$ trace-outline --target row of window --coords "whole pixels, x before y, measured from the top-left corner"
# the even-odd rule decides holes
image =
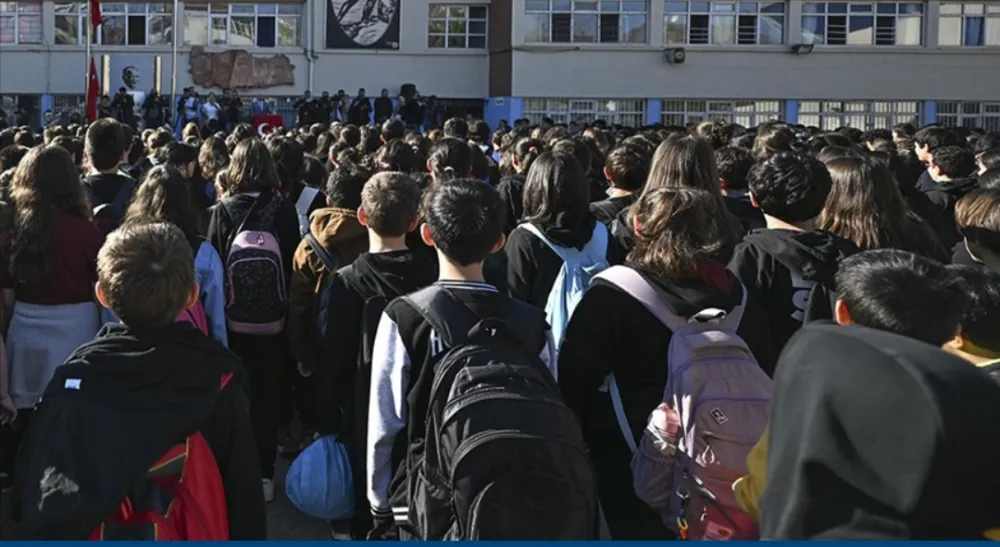
[[[710,1],[668,1],[664,3],[663,23],[664,43],[670,45],[777,45],[786,43],[787,1],[714,0]],[[856,2],[803,2],[801,18],[801,43],[825,45],[914,46],[924,45],[926,6],[924,1],[869,1]],[[649,2],[644,0],[525,0],[525,43],[609,43],[644,44],[648,42]],[[966,3],[942,2],[939,7],[938,45],[943,46],[1000,47],[1000,3]]]
[[[922,125],[922,104],[918,101],[798,101],[797,123],[832,130],[845,126],[867,129],[874,128],[891,128],[894,124],[907,122]],[[526,98],[523,103],[523,116],[537,124],[546,116],[558,123],[585,123],[600,119],[612,123],[630,126],[644,125],[647,119],[647,101],[639,99],[560,99]],[[767,121],[784,119],[785,102],[779,100],[673,99],[663,99],[661,110],[661,120],[663,124],[680,126],[710,120],[719,120],[751,127]],[[1000,102],[976,102],[938,101],[938,122],[948,126],[978,127],[990,131],[1000,131]]]

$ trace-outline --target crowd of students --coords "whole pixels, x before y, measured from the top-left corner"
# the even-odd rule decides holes
[[[827,132],[773,121],[751,129],[714,121],[683,127],[610,128],[597,122],[576,135],[551,123],[491,130],[483,121],[453,118],[426,136],[393,119],[377,127],[319,123],[259,140],[247,125],[207,136],[190,125],[179,143],[167,128],[136,132],[112,119],[35,134],[24,127],[0,131],[0,226],[4,350],[0,369],[1,479],[14,490],[15,515],[26,537],[170,538],[161,492],[179,495],[160,473],[182,460],[201,539],[265,539],[265,503],[273,500],[277,453],[299,453],[317,436],[334,435],[349,447],[356,512],[330,524],[333,537],[360,539],[597,539],[863,538],[956,539],[991,537],[1000,529],[1000,477],[990,465],[1000,454],[990,430],[1000,419],[1000,304],[1000,134],[936,126]]]

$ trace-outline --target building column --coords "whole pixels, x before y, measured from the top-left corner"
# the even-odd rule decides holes
[[[646,108],[646,117],[645,124],[650,125],[661,123],[662,119],[662,99],[657,98],[653,99],[647,99]]]
[[[937,100],[925,100],[923,103],[922,121],[923,125],[933,124],[937,122]]]
[[[40,96],[39,107],[39,126],[44,129],[45,125],[44,113],[48,110],[52,110],[54,106],[54,97],[50,94],[44,94]]]
[[[493,97],[488,99],[484,111],[484,120],[494,130],[498,127],[500,120],[506,120],[510,126],[513,126],[515,120],[522,116],[523,108],[523,99],[515,97]]]
[[[798,123],[798,117],[799,101],[795,99],[789,99],[785,101],[784,114],[784,121],[789,124],[794,125]]]

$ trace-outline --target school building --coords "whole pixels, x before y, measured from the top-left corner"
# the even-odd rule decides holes
[[[751,126],[769,118],[820,126],[886,127],[901,121],[946,123],[1000,130],[1000,1],[862,1],[470,0],[274,0],[272,4],[190,0],[172,3],[102,2],[104,25],[95,33],[93,50],[106,92],[114,93],[123,65],[138,73],[137,91],[159,88],[165,94],[192,85],[189,57],[193,46],[212,52],[241,49],[260,59],[283,54],[293,66],[292,84],[243,89],[244,97],[269,97],[284,109],[306,90],[354,93],[363,86],[372,97],[385,87],[395,95],[403,83],[414,84],[422,94],[462,103],[489,120],[550,117],[559,122],[600,119],[631,125],[660,121],[675,124],[717,117]],[[79,108],[85,89],[87,2],[18,0],[0,2],[0,106],[10,113],[12,106],[31,107],[31,112]]]

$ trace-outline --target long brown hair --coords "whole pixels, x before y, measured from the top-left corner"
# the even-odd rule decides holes
[[[176,167],[160,165],[152,168],[147,174],[139,187],[125,216],[125,223],[134,222],[150,218],[168,221],[179,227],[189,239],[198,235],[199,213],[192,199],[188,183]]]
[[[271,191],[280,187],[280,181],[271,155],[266,145],[260,140],[256,138],[250,138],[238,143],[231,156],[230,161],[223,178],[225,190],[230,194]]]
[[[727,228],[718,222],[716,198],[711,192],[698,188],[664,187],[644,192],[631,211],[629,218],[635,227],[635,246],[626,260],[630,266],[662,276],[677,279],[694,279],[699,277],[700,263],[714,259],[731,242]]]
[[[89,203],[79,179],[79,173],[69,152],[59,146],[47,145],[37,147],[29,151],[20,162],[11,180],[11,199],[15,212],[15,226],[11,244],[11,270],[17,280],[31,279],[45,274],[54,254],[54,231],[55,213],[60,211],[86,218],[91,216]]]
[[[908,217],[908,209],[892,173],[883,163],[856,157],[840,157],[825,163],[832,179],[832,186],[817,222],[817,227],[827,230],[852,241],[863,249],[896,248],[911,251],[917,251],[922,247],[917,239],[921,236],[911,231],[912,223]]]

